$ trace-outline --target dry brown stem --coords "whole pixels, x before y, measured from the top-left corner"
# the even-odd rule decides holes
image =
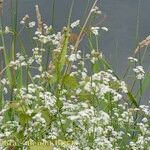
[[[42,19],[41,14],[39,8],[39,6],[37,5],[35,5],[36,14],[37,18],[37,31],[41,32],[42,34]]]
[[[2,16],[3,8],[3,0],[0,0],[0,16]]]
[[[147,38],[143,40],[144,41],[139,42],[139,44],[135,50],[134,52],[135,54],[142,48],[146,46],[147,48],[150,44],[150,36],[147,36],[149,37],[145,37]]]

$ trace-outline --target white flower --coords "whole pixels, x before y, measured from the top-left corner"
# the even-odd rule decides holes
[[[133,70],[136,74],[136,78],[140,80],[144,78],[145,70],[144,72],[143,66],[135,66],[137,67],[133,68]]]
[[[85,90],[89,92],[92,90],[91,83],[89,82],[87,82],[84,87],[84,91]]]
[[[40,119],[41,117],[41,113],[37,113],[33,118],[34,119]]]
[[[104,111],[100,111],[100,120],[104,121],[103,122],[103,124],[108,124],[110,120],[110,116],[105,112]]]
[[[142,121],[143,122],[145,123],[149,121],[148,120],[147,118],[143,118]]]
[[[41,32],[40,31],[36,31],[35,34],[36,35],[40,36],[41,34]]]
[[[36,23],[33,21],[31,22],[29,22],[29,28],[33,28],[34,27]]]
[[[92,56],[91,61],[93,64],[98,60],[98,58],[94,57],[93,57]]]
[[[71,27],[72,29],[78,26],[80,22],[80,20],[77,20],[71,24]]]
[[[25,21],[21,20],[20,23],[21,24],[25,24]]]
[[[108,30],[108,28],[106,27],[101,27],[101,29],[107,32]]]
[[[150,40],[150,35],[146,37],[146,40]]]
[[[30,117],[33,112],[33,110],[27,110],[26,115],[27,113]]]
[[[136,58],[132,57],[128,57],[128,60],[131,62],[138,62],[138,60]]]
[[[94,35],[98,35],[98,33],[99,27],[91,27],[91,30]]]
[[[27,13],[22,19],[20,22],[20,24],[25,24],[26,20],[29,19],[29,15]]]
[[[121,81],[120,84],[121,88],[125,94],[126,93],[128,92],[127,87],[124,81]]]
[[[10,33],[10,30],[8,26],[5,27],[5,32],[6,34]]]
[[[143,67],[144,66],[135,66],[137,67],[132,70],[136,73],[141,73],[139,72],[144,73],[145,73]]]
[[[81,89],[77,89],[76,92],[76,94],[80,94],[80,93],[82,90]]]
[[[72,62],[76,61],[76,54],[71,54],[68,59],[70,59],[68,60]]]
[[[1,78],[1,82],[4,86],[5,85],[9,84],[9,81],[4,78],[2,80]]]
[[[90,59],[90,54],[87,53],[86,56],[87,59]]]
[[[67,118],[73,121],[76,120],[80,118],[80,116],[72,116],[74,115],[70,116]]]
[[[144,78],[144,74],[139,74],[135,77],[140,80]]]
[[[35,121],[40,122],[44,124],[46,123],[44,122],[46,122],[44,118],[42,118],[42,114],[40,112],[36,114],[36,115],[32,117]]]
[[[81,59],[81,57],[79,53],[75,54],[71,54],[68,58],[69,61],[74,62],[78,59]]]
[[[0,46],[0,51],[4,50],[4,47],[2,46]]]
[[[82,79],[86,79],[87,75],[86,72],[82,72],[81,75],[82,73]]]
[[[95,6],[92,10],[91,8],[91,12],[92,12],[96,14],[101,14],[102,13],[99,9],[99,7]]]
[[[7,131],[5,131],[5,136],[8,137],[10,136],[11,132]]]
[[[8,92],[8,90],[5,86],[4,89],[3,89],[5,94],[9,93]]]
[[[38,69],[41,73],[43,69],[42,66],[39,66],[39,67]]]

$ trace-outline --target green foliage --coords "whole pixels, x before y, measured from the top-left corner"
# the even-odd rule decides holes
[[[78,83],[76,78],[75,77],[75,76],[66,75],[65,77],[64,75],[63,81],[64,85],[68,88],[69,88],[73,89],[78,87]]]
[[[14,0],[12,4],[12,19],[11,34],[12,40],[10,52],[6,49],[5,38],[5,33],[1,17],[0,22],[1,45],[3,48],[3,53],[4,65],[0,71],[0,132],[0,139],[2,136],[4,140],[16,140],[20,147],[31,140],[40,141],[45,140],[53,142],[56,147],[55,140],[59,140],[65,143],[59,147],[64,150],[68,139],[72,142],[77,141],[80,149],[110,149],[106,146],[112,145],[111,149],[119,147],[121,149],[132,149],[134,143],[137,146],[144,146],[145,150],[148,148],[149,124],[149,117],[147,112],[148,105],[144,108],[140,108],[138,101],[150,87],[150,73],[148,72],[143,80],[144,70],[136,70],[135,75],[133,79],[134,83],[130,90],[130,85],[122,81],[122,77],[115,72],[107,59],[98,51],[99,47],[98,42],[98,32],[101,28],[94,29],[94,32],[90,26],[86,27],[91,20],[96,19],[96,15],[98,7],[95,7],[98,0],[95,1],[83,25],[77,25],[79,32],[73,44],[70,41],[71,34],[76,35],[71,24],[71,18],[74,4],[74,0],[72,1],[67,25],[61,32],[56,32],[55,27],[49,27],[41,22],[41,24],[37,23],[38,26],[42,25],[42,32],[36,31],[31,48],[33,54],[29,54],[18,31],[18,0]],[[86,47],[90,47],[89,55],[83,58],[84,52],[78,52],[78,50],[83,38],[89,42]],[[29,17],[24,21],[24,29],[31,33],[29,27]],[[133,91],[136,82],[139,82],[139,88],[136,95]],[[54,10],[55,0],[53,4],[52,24],[54,24]],[[135,62],[135,67],[141,64],[139,55],[139,61],[138,63],[132,58]],[[128,74],[131,66],[129,66],[123,80]],[[137,73],[141,73],[142,79],[137,78]],[[32,145],[30,149],[37,149],[37,145]],[[138,144],[140,137],[144,139],[141,144]],[[51,146],[41,146],[45,149],[50,149]],[[92,43],[96,35],[96,45]],[[18,49],[19,51],[19,58],[16,57]],[[2,81],[3,77],[7,81]],[[141,128],[141,123],[145,127]],[[97,50],[93,50],[95,46]],[[73,58],[69,59],[71,55]]]

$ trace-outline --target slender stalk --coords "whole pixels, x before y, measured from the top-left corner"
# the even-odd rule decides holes
[[[9,54],[8,56],[6,49],[4,36],[3,32],[2,21],[2,17],[0,17],[0,24],[1,38],[2,45],[3,51],[3,56],[6,70],[6,76],[11,84],[12,81],[11,72],[9,67],[6,66],[9,66],[9,56],[8,58]]]
[[[11,55],[12,62],[13,61],[17,60],[16,59],[17,47],[17,25],[18,11],[18,0],[12,0],[11,3],[12,1],[11,5],[12,3],[12,26],[14,34],[13,35],[13,39],[11,53],[12,51]],[[13,89],[17,86],[16,79],[16,71],[14,70],[12,70],[13,78],[12,86],[11,91],[11,100],[13,100]],[[20,84],[21,77],[20,79],[18,84]],[[18,70],[21,71],[21,70],[22,69]]]
[[[74,48],[74,49],[71,53],[71,54],[76,53],[77,50],[80,43],[80,40],[84,32],[88,22],[91,16],[92,12],[90,11],[87,17],[83,26],[84,27],[82,27],[76,42]],[[73,64],[69,63],[66,70],[66,74],[69,73],[71,69],[71,65]],[[90,10],[92,10],[96,5],[98,1],[99,0],[95,0],[95,1],[92,6]]]
[[[139,22],[140,14],[141,0],[138,0],[138,10],[137,19],[136,34],[136,42],[138,43],[139,29]],[[140,103],[141,102],[142,96],[142,82],[140,79],[140,97],[138,103],[137,101],[138,104],[138,108]],[[135,129],[137,122],[136,121],[138,117],[138,112],[136,112],[134,120],[134,129]],[[139,50],[139,63],[141,66],[141,50]],[[131,137],[133,140],[135,135],[136,134],[134,130]]]
[[[143,55],[141,59],[141,63],[143,63],[146,53],[148,49],[148,45],[147,45],[144,50],[144,51]]]
[[[17,25],[18,11],[18,0],[14,0],[16,1],[12,3],[12,12],[13,16],[12,17],[13,21],[12,19],[12,25],[14,34],[13,35],[15,36],[13,36],[12,51],[12,60],[15,61],[16,59],[16,51],[17,37]]]
[[[52,2],[52,6],[51,11],[52,9],[51,22],[53,28],[55,23],[55,21],[54,23],[55,19],[55,4],[56,0],[53,0]]]
[[[70,27],[72,13],[75,0],[73,0],[71,4],[70,10],[68,18],[68,25],[67,26],[69,30],[69,25]]]
[[[138,9],[137,22],[136,36],[136,40],[138,41],[139,29],[139,22],[140,14],[141,0],[139,0],[138,3]],[[140,97],[138,103],[139,104],[140,104],[142,97],[142,80],[140,80]],[[139,53],[138,57],[139,61],[139,65],[142,65],[141,56],[141,50],[139,50],[139,51],[138,55]]]
[[[82,28],[80,32],[74,47],[74,52],[76,52],[80,42],[80,39],[86,27],[92,13],[91,11],[90,11],[88,15]],[[95,0],[95,1],[91,9],[90,10],[92,10],[96,5],[98,1],[99,0]]]
[[[3,97],[4,99],[3,94],[2,83],[0,82],[0,110],[1,110],[3,106],[4,101]],[[3,62],[2,51],[0,51],[0,71],[1,73],[1,71],[3,67]],[[0,81],[1,81],[2,77],[0,73]]]

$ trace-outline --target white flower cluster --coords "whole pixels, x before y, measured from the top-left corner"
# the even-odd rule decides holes
[[[93,34],[97,36],[99,33],[98,32],[100,28],[98,27],[91,27],[91,30]]]
[[[36,23],[35,21],[30,21],[29,23],[29,18],[30,18],[28,14],[26,14],[22,19],[20,22],[20,24],[25,25],[27,25],[28,28],[32,28],[35,27]]]
[[[59,32],[55,34],[50,34],[52,29],[52,26],[48,27],[47,25],[44,25],[45,34],[40,33],[42,32],[37,31],[35,32],[35,36],[33,38],[34,40],[39,41],[39,42],[44,44],[48,43],[52,43],[54,45],[58,47],[58,46],[60,43],[63,37],[61,32]]]
[[[102,70],[90,72],[88,63],[93,67],[98,60],[102,58],[102,53],[97,50],[91,50],[91,53],[87,54],[83,58],[79,49],[75,54],[72,50],[75,48],[69,45],[65,45],[68,51],[62,59],[66,59],[64,70],[60,71],[57,62],[55,55],[62,54],[62,43],[65,37],[64,33],[60,32],[50,34],[53,27],[44,25],[44,31],[41,33],[37,30],[34,38],[38,44],[32,50],[32,55],[29,57],[17,53],[16,60],[10,62],[10,66],[16,69],[22,66],[27,66],[28,69],[35,68],[39,70],[36,74],[30,74],[31,81],[29,81],[23,86],[12,90],[13,96],[13,101],[9,102],[6,102],[2,110],[0,110],[0,140],[10,140],[25,144],[29,140],[40,141],[53,141],[54,149],[87,150],[120,150],[124,149],[139,150],[145,150],[149,149],[150,135],[150,126],[149,122],[150,116],[150,110],[149,106],[142,105],[138,107],[132,107],[128,97],[128,89],[126,83],[123,81],[119,80],[112,70]],[[51,69],[54,67],[53,71],[45,70],[45,61],[42,54],[46,54],[46,44],[51,44],[53,53],[50,61]],[[132,70],[135,72],[138,79],[144,79],[144,70],[142,66],[137,66]],[[67,140],[72,142],[70,145],[55,143],[54,140],[59,140],[63,141]],[[0,84],[4,87],[10,85],[6,78],[2,78]],[[66,70],[68,61],[72,63],[71,74],[67,74]],[[98,35],[99,27],[91,27],[93,34]],[[79,20],[70,25],[73,28],[79,24]],[[96,6],[92,12],[96,13],[100,13]],[[136,62],[136,58],[127,58],[132,62]],[[30,23],[30,27],[34,27],[34,23]],[[107,28],[102,27],[103,30],[108,31]]]
[[[94,48],[91,52],[91,55],[86,55],[88,59],[89,57],[90,59],[93,64],[99,60],[101,57],[102,59],[102,53],[94,50]]]
[[[35,21],[31,21],[33,22],[29,22],[29,28],[31,28],[35,27],[36,24]]]
[[[110,70],[107,72],[101,71],[90,76],[88,76],[85,69],[86,78],[80,78],[79,86],[76,88],[63,89],[59,85],[59,96],[57,96],[52,91],[48,91],[41,84],[29,84],[28,87],[19,89],[14,89],[16,100],[20,99],[21,100],[5,106],[3,110],[0,113],[0,120],[1,130],[0,139],[7,138],[15,140],[13,135],[23,134],[23,139],[42,140],[48,141],[51,140],[60,140],[63,134],[67,139],[72,141],[72,145],[63,145],[63,148],[72,149],[72,147],[76,147],[78,149],[83,149],[83,148],[95,150],[104,149],[133,149],[146,149],[150,141],[150,127],[148,123],[148,117],[150,117],[150,110],[148,106],[141,105],[139,108],[130,108],[127,103],[124,102],[122,93],[127,94],[127,88],[124,81],[120,81],[114,76]],[[4,117],[5,114],[10,108],[14,108],[16,121],[11,121],[5,122]],[[142,113],[141,119],[137,121],[136,129],[134,129],[134,118],[138,111],[138,114]],[[54,143],[54,148],[62,148],[62,145],[60,146]],[[136,140],[132,137],[138,135]],[[124,142],[124,144],[120,146],[120,142]],[[7,82],[2,79],[3,84]],[[20,119],[21,115],[24,119]],[[19,142],[20,138],[16,140]],[[111,112],[109,109],[111,106]],[[27,140],[23,141],[27,143]]]
[[[16,71],[19,67],[23,66],[27,66],[27,63],[25,57],[19,53],[17,53],[16,56],[16,60],[15,61],[11,61],[10,63],[10,67],[13,67]]]
[[[75,54],[71,54],[68,58],[68,59],[70,62],[74,62],[81,59],[80,52],[81,54],[81,51],[77,51],[77,53]]]
[[[94,35],[98,36],[100,27],[91,27],[91,31]],[[101,27],[101,29],[107,32],[108,30],[108,28],[106,27]]]
[[[36,64],[41,64],[42,62],[42,52],[45,52],[45,49],[41,48],[41,49],[37,47],[33,49],[32,50],[34,58],[34,60],[38,63]]]
[[[128,57],[128,60],[131,62],[138,62],[138,60],[136,58],[132,57]]]
[[[101,29],[107,32],[108,30],[108,28],[104,26],[102,27],[101,28]]]
[[[77,20],[71,24],[71,27],[72,29],[78,26],[80,22],[80,20]]]
[[[52,29],[52,25],[49,26],[45,24],[43,24],[43,27],[45,31],[45,35],[46,33],[47,35],[51,33]]]
[[[94,74],[93,74],[88,82],[86,80],[85,82],[83,81],[81,82],[81,86],[84,86],[84,90],[88,92],[92,93],[96,95],[98,99],[101,99],[106,100],[105,97],[109,92],[111,99],[113,99],[115,101],[119,101],[122,97],[122,95],[118,92],[116,91],[121,90],[122,90],[123,93],[127,93],[127,88],[124,82],[122,80],[121,82],[117,80],[118,79],[109,73],[101,71],[101,72]],[[114,87],[112,86],[115,85]],[[108,98],[107,100],[109,100]]]
[[[11,32],[9,27],[7,25],[5,28],[5,33],[7,34]]]
[[[6,79],[4,78],[0,80],[1,83],[5,94],[9,93],[8,92],[7,86],[10,85],[9,81]]]
[[[143,66],[135,66],[137,67],[133,68],[133,70],[136,74],[136,78],[140,80],[144,78],[145,72],[143,68]]]
[[[101,14],[103,12],[100,11],[98,6],[95,6],[92,10],[91,8],[91,12],[97,14]]]
[[[28,19],[29,19],[29,15],[27,13],[22,19],[20,22],[20,24],[25,24]]]

